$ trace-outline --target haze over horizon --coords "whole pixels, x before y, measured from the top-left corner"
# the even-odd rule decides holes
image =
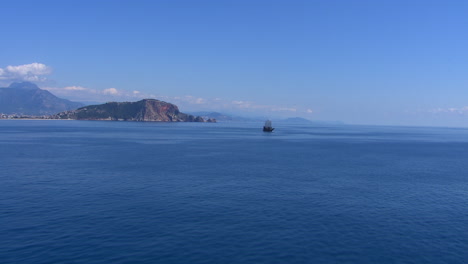
[[[244,115],[261,115],[273,117],[302,117],[312,120],[337,120],[353,124],[448,126],[468,126],[467,38],[466,33],[468,3],[460,1],[273,1],[76,1],[28,1],[3,2],[3,39],[0,43],[0,87],[5,87],[15,81],[30,81],[62,98],[84,102],[98,102],[154,98],[174,103],[185,111],[204,111],[209,110]]]

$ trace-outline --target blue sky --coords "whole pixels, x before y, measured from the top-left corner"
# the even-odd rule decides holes
[[[0,84],[5,85],[14,80],[35,80],[39,85],[62,97],[83,101],[135,100],[145,97],[154,97],[178,104],[182,111],[211,110],[248,115],[262,115],[272,117],[300,116],[313,120],[337,120],[357,124],[463,126],[468,124],[468,1],[347,1],[343,0],[303,1],[250,0],[222,1],[17,1],[2,2],[2,38],[0,42]]]

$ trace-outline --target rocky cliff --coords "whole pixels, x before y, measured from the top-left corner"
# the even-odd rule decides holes
[[[137,102],[111,102],[100,105],[93,105],[80,108],[76,110],[63,112],[56,115],[57,118],[62,119],[91,120],[104,120],[127,121],[149,121],[172,122],[217,122],[214,120],[204,120],[202,117],[181,113],[176,105],[162,101],[151,99],[145,99]]]

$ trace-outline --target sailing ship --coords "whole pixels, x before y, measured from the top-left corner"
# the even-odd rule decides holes
[[[275,129],[272,126],[272,122],[270,120],[266,120],[265,124],[263,128],[263,131],[266,132],[271,132]]]

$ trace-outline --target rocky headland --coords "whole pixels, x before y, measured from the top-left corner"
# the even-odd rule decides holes
[[[216,119],[205,119],[199,116],[194,116],[180,112],[176,105],[155,99],[146,99],[136,102],[110,102],[99,105],[92,105],[79,108],[75,110],[62,112],[55,115],[56,119],[94,120],[132,121],[168,122],[216,122]]]

